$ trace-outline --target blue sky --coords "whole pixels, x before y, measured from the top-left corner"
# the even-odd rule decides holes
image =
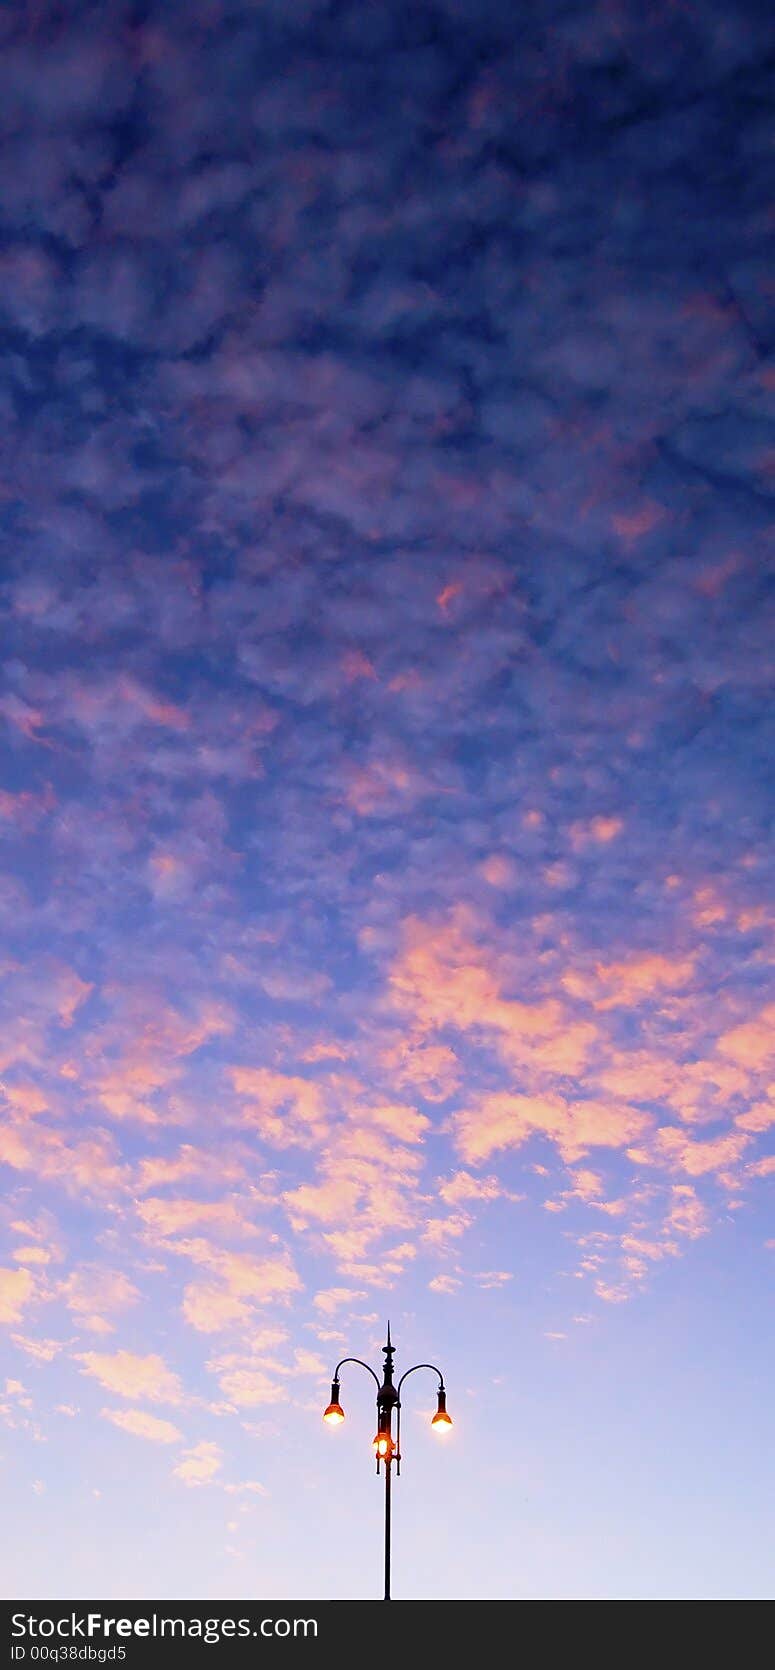
[[[0,20],[2,468],[0,886],[2,941],[0,1312],[9,1589],[26,1595],[353,1597],[378,1591],[380,1491],[371,1471],[369,1382],[346,1384],[349,1424],[334,1435],[319,1422],[333,1363],[348,1351],[377,1358],[389,1314],[401,1361],[438,1360],[448,1381],[455,1432],[443,1453],[427,1426],[433,1387],[416,1378],[396,1508],[396,1593],[407,1595],[758,1595],[771,1592],[768,1460],[772,1258],[771,637],[766,588],[772,528],[771,23],[759,5],[400,4],[10,4]]]

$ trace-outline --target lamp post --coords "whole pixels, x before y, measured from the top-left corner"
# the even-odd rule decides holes
[[[384,1600],[391,1599],[391,1479],[393,1462],[399,1477],[401,1460],[400,1443],[401,1390],[406,1379],[419,1369],[429,1369],[438,1376],[437,1408],[431,1423],[434,1431],[444,1434],[453,1424],[446,1410],[446,1391],[442,1374],[435,1366],[427,1363],[418,1364],[407,1370],[395,1386],[393,1376],[394,1351],[388,1322],[386,1344],[382,1349],[385,1358],[382,1383],[373,1369],[359,1358],[347,1357],[337,1364],[331,1386],[331,1399],[322,1418],[330,1425],[339,1425],[346,1418],[340,1402],[340,1369],[348,1363],[357,1363],[371,1375],[377,1387],[377,1430],[373,1443],[376,1459],[376,1472],[384,1463],[385,1479],[384,1583]],[[396,1415],[396,1435],[394,1440],[392,1430],[393,1411]]]

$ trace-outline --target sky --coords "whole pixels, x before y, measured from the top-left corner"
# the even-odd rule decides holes
[[[0,14],[1,691],[0,1456],[6,1596],[352,1598],[380,1595],[382,1496],[372,1457],[373,1385],[356,1366],[343,1371],[344,1427],[321,1424],[334,1362],[352,1353],[377,1365],[389,1316],[400,1369],[430,1360],[444,1373],[454,1427],[443,1445],[430,1430],[434,1376],[408,1382],[395,1516],[394,1592],[401,1597],[772,1596],[773,1154],[769,720],[772,626],[765,595],[773,494],[772,29],[767,7],[734,0],[413,0],[11,1]]]

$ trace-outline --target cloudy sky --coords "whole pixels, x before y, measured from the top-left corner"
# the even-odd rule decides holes
[[[379,1594],[381,1490],[371,1471],[371,1384],[353,1368],[343,1384],[348,1425],[331,1434],[318,1418],[337,1357],[377,1354],[389,1314],[402,1365],[429,1358],[445,1372],[455,1429],[444,1452],[427,1427],[433,1377],[413,1380],[396,1511],[395,1592],[467,1596],[771,1593],[771,1126],[768,987],[768,623],[764,593],[773,486],[772,45],[766,7],[740,0],[413,0],[12,0],[0,16],[2,461],[0,898],[2,902],[0,1380],[6,1595],[327,1597]]]

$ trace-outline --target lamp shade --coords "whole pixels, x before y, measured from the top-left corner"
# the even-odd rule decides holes
[[[446,1391],[444,1387],[440,1387],[437,1396],[437,1410],[432,1419],[431,1424],[435,1431],[442,1434],[447,1432],[453,1423],[446,1409]]]
[[[339,1425],[346,1417],[339,1401],[339,1380],[333,1380],[331,1390],[331,1400],[324,1412],[323,1419],[330,1425]]]

